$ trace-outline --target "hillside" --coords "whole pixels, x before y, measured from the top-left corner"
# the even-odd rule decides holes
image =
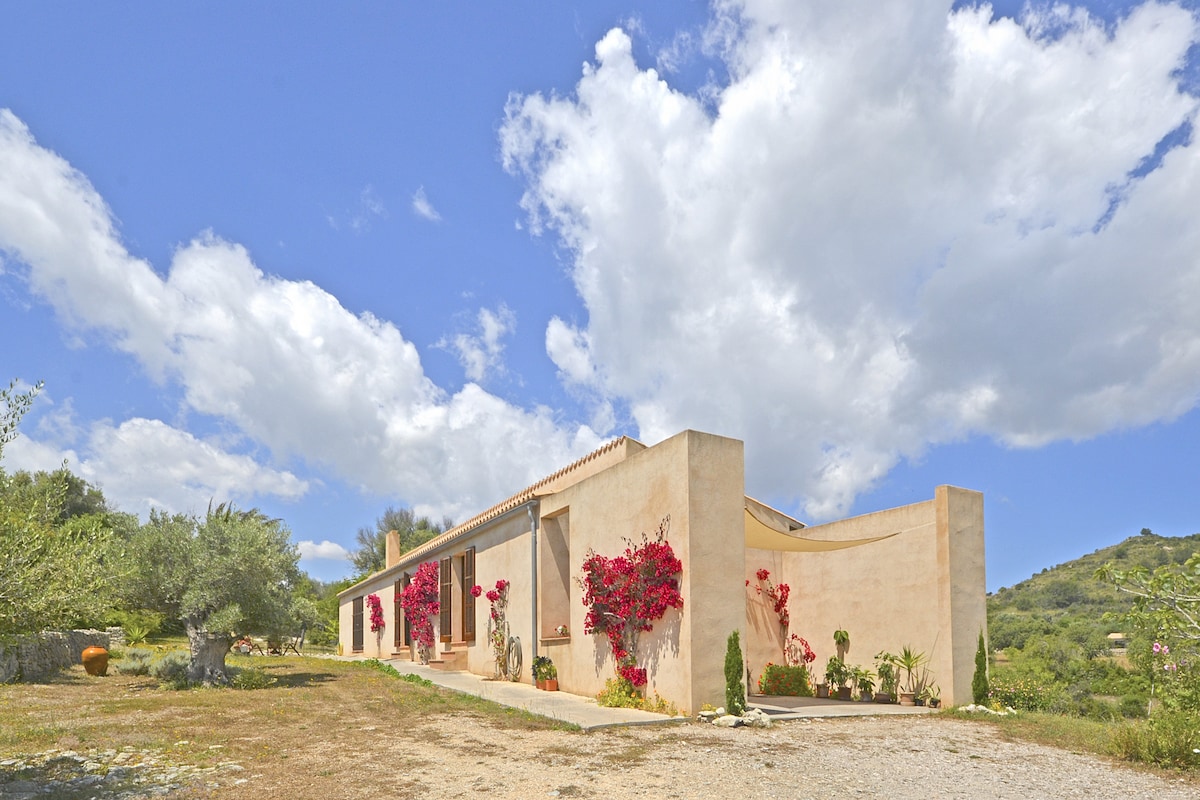
[[[989,640],[992,650],[1002,650],[1012,647],[1023,649],[1031,638],[1064,635],[1082,647],[1090,656],[1108,648],[1107,634],[1121,630],[1121,621],[1104,618],[1106,614],[1120,615],[1129,609],[1132,599],[1094,577],[1096,570],[1108,561],[1114,561],[1124,570],[1139,564],[1151,569],[1171,563],[1181,563],[1200,549],[1200,533],[1185,537],[1161,537],[1144,528],[1140,535],[1133,536],[1120,543],[1045,570],[1012,587],[1002,589],[987,598]]]

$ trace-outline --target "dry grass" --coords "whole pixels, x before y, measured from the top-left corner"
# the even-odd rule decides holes
[[[478,750],[496,730],[509,737],[527,731],[564,728],[556,722],[448,691],[407,683],[358,664],[315,658],[230,657],[229,664],[261,667],[277,681],[271,688],[247,691],[229,689],[163,690],[149,677],[124,676],[90,677],[78,666],[44,683],[0,686],[0,760],[56,749],[80,751],[133,749],[164,751],[172,763],[203,766],[230,761],[242,765],[258,796],[346,796],[352,791],[375,791],[381,787],[375,776],[386,777],[388,787],[418,789],[416,780],[405,777],[428,765],[431,752],[454,743],[451,731],[469,729]]]

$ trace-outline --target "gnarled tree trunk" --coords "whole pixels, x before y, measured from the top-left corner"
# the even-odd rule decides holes
[[[206,685],[227,685],[230,680],[225,663],[225,659],[233,640],[228,634],[211,633],[188,619],[186,625],[190,649],[190,662],[188,670],[188,682]]]

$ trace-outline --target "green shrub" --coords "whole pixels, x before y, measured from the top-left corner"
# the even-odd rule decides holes
[[[979,631],[977,650],[975,657],[975,669],[972,681],[973,702],[978,705],[982,705],[986,703],[989,697],[988,658],[983,632]]]
[[[807,668],[803,665],[791,666],[768,663],[758,681],[759,693],[766,695],[779,695],[812,697],[813,693]]]
[[[1025,711],[1048,711],[1064,696],[1061,687],[1035,681],[1028,678],[1013,677],[999,672],[990,679],[989,703]]]
[[[1125,724],[1113,734],[1113,747],[1120,757],[1133,761],[1153,763],[1176,768],[1200,769],[1200,715],[1177,711],[1157,713],[1146,721]]]
[[[136,675],[143,676],[149,674],[153,655],[152,651],[144,648],[132,648],[124,652],[123,657],[115,661],[113,665],[119,673],[126,675]]]
[[[605,707],[630,708],[674,716],[680,713],[676,705],[655,693],[652,698],[647,698],[626,679],[617,677],[607,679],[604,688],[596,697],[598,705]]]
[[[190,661],[189,654],[177,650],[168,652],[150,666],[150,675],[159,681],[164,688],[175,689],[187,688],[189,684],[187,673]]]
[[[744,668],[740,642],[739,632],[735,629],[727,638],[727,649],[724,666],[724,672],[726,680],[725,700],[727,712],[732,715],[742,715],[746,709],[746,693],[744,679]]]
[[[231,686],[236,689],[250,690],[267,688],[277,683],[277,679],[268,675],[262,668],[248,667],[237,671],[231,682]]]

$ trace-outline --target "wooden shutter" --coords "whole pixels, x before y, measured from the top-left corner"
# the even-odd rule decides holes
[[[405,644],[404,639],[405,627],[403,617],[403,611],[401,603],[404,585],[402,580],[396,580],[394,584],[394,603],[393,614],[394,620],[393,624],[394,640],[393,645],[395,650],[400,650]]]
[[[403,625],[403,646],[408,647],[412,645],[411,626],[406,614],[404,614]],[[410,573],[406,572],[403,574],[402,583],[403,587],[406,588],[411,585],[412,577]]]
[[[440,591],[439,595],[440,615],[439,619],[440,629],[440,641],[444,643],[452,642],[452,557],[446,557],[440,560]]]
[[[462,582],[463,612],[462,623],[463,641],[473,642],[476,638],[475,625],[475,598],[470,592],[475,583],[475,547],[470,547],[465,551]]]
[[[352,651],[359,652],[363,650],[364,646],[364,635],[363,624],[364,602],[363,597],[358,597],[353,600],[352,615]]]

